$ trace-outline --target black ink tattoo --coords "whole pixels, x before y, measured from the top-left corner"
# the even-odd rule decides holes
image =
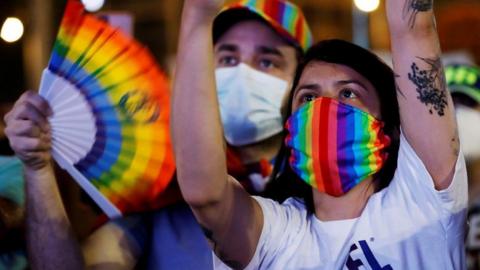
[[[400,78],[400,75],[396,74],[394,74],[395,80],[395,84],[397,93],[403,97],[405,100],[406,98],[406,97],[402,91],[401,90],[398,84],[397,79]]]
[[[458,157],[460,150],[460,145],[458,131],[458,126],[455,132],[455,134],[451,140],[451,147],[453,151],[454,156]]]
[[[227,265],[233,269],[243,269],[243,265],[239,262],[235,260],[231,259],[230,259],[219,249],[217,249],[217,244],[213,236],[213,232],[209,229],[204,226],[200,226],[205,236],[210,242],[212,244],[212,248],[213,250],[222,261]]]
[[[201,228],[204,234],[207,239],[212,245],[213,252],[214,251],[215,251],[217,247],[217,244],[213,237],[213,232],[209,229],[204,226],[201,226]]]
[[[415,24],[416,18],[419,12],[425,12],[431,10],[433,7],[433,0],[406,0],[405,3],[403,10],[403,17],[404,19],[408,17],[408,23],[411,29],[412,28],[413,28]]]
[[[432,115],[435,110],[439,116],[443,116],[445,113],[445,109],[448,104],[445,76],[442,64],[440,58],[432,59],[417,57],[429,65],[429,69],[420,69],[414,61],[411,66],[411,71],[408,75],[409,80],[415,84],[418,95],[418,99],[423,103],[429,107],[429,111]]]

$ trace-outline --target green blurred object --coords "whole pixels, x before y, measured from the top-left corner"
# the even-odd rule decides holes
[[[454,65],[447,65],[445,68],[445,73],[446,77],[447,85],[450,90],[451,94],[461,93],[466,95],[474,100],[480,104],[480,68],[476,66],[468,65],[452,64]]]
[[[21,162],[18,158],[14,157],[10,157],[0,156],[0,197],[6,198],[14,202],[20,206],[23,206],[25,201],[24,188],[23,167]]]

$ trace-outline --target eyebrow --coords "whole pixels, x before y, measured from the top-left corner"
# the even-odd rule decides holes
[[[301,89],[304,89],[315,90],[320,88],[318,84],[314,83],[306,83],[308,84],[304,84],[298,85],[296,89],[294,90],[297,91]]]
[[[264,46],[260,46],[256,49],[261,53],[266,54],[271,54],[283,57],[284,56],[281,51],[276,48],[272,47]]]
[[[217,51],[225,51],[234,52],[238,50],[238,47],[236,45],[230,44],[222,44],[218,47]]]
[[[351,80],[341,80],[335,83],[338,85],[352,84],[356,84],[360,86],[366,91],[368,92],[369,90],[366,86],[366,85],[362,83],[362,82],[358,80],[353,79]]]

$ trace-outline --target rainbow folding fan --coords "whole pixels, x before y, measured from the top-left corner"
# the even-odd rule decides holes
[[[169,86],[166,78],[147,49],[131,38],[91,14],[87,14],[79,0],[69,0],[53,50],[48,68],[44,70],[39,94],[49,102],[54,114],[49,120],[52,128],[52,155],[59,165],[70,173],[80,185],[96,202],[109,217],[115,217],[126,213],[155,209],[159,197],[171,180],[175,169],[171,141],[169,133]]]

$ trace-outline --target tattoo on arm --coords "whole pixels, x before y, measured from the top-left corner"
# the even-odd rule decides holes
[[[413,28],[415,24],[416,18],[419,12],[423,12],[430,11],[433,7],[433,0],[405,0],[405,2],[403,10],[403,19],[408,18],[408,23],[411,29],[412,28]]]
[[[414,62],[411,66],[411,73],[408,73],[409,80],[412,81],[416,88],[420,102],[425,104],[429,109],[431,115],[435,110],[439,116],[443,116],[445,113],[444,111],[448,104],[445,76],[441,61],[439,57],[433,59],[416,57],[430,66],[426,69],[420,69],[418,65]]]
[[[204,226],[201,226],[201,228],[205,236],[213,245],[213,249],[215,252],[216,247],[216,243],[213,237],[213,232],[209,229]]]
[[[397,79],[401,78],[399,77],[401,76],[395,73],[394,75],[395,79],[395,85],[397,93],[405,99],[406,99],[406,97],[402,91],[401,90],[398,84]]]
[[[219,249],[218,248],[217,243],[214,239],[213,232],[209,229],[204,226],[201,226],[203,232],[206,238],[211,242],[213,247],[212,248],[215,253],[225,264],[234,269],[242,269],[243,265],[239,262],[235,260],[230,259]]]

